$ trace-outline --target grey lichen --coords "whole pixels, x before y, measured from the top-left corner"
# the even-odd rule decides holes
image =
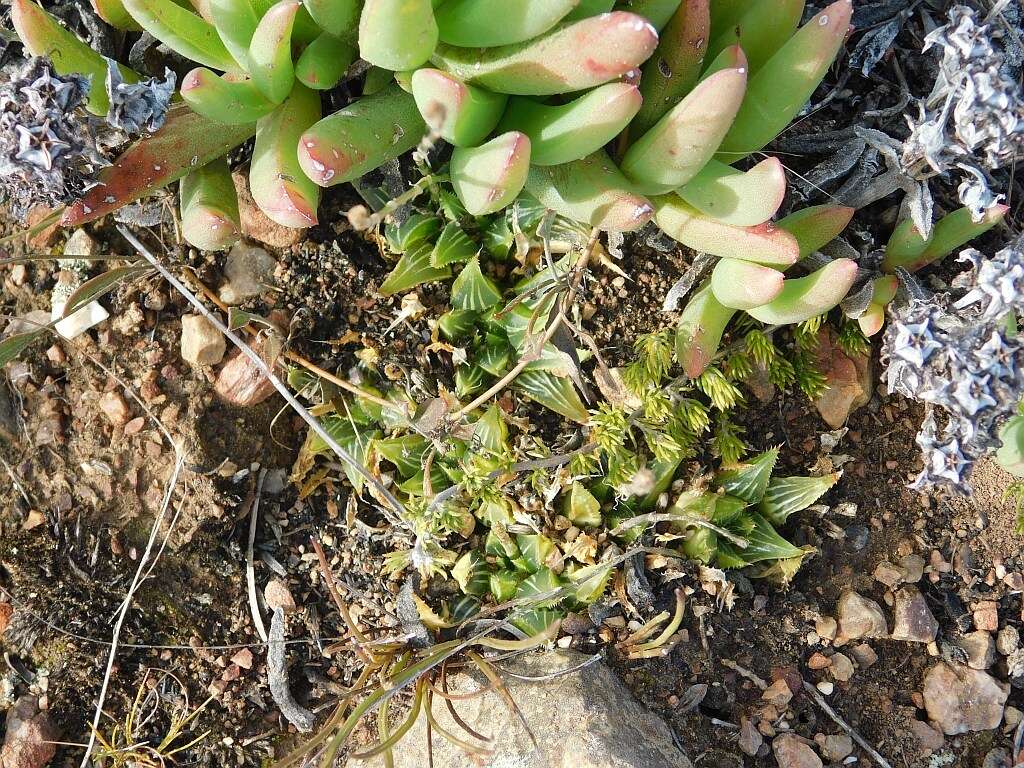
[[[924,468],[915,482],[917,489],[937,485],[968,493],[971,467],[977,459],[999,446],[998,430],[1006,419],[1014,415],[1024,387],[1024,344],[1016,331],[1015,316],[1024,310],[1024,236],[988,259],[974,249],[963,250],[959,259],[972,267],[953,281],[953,293],[915,299],[894,311],[882,349],[889,363],[885,375],[889,390],[923,402],[928,406],[926,419],[916,440],[924,455]]]
[[[37,203],[56,205],[67,202],[87,187],[95,167],[105,161],[99,154],[86,116],[82,108],[90,87],[88,79],[79,75],[61,76],[55,72],[48,60],[38,57],[26,62],[7,82],[0,84],[0,192],[12,201],[18,214]]]
[[[936,174],[959,170],[962,179],[958,189],[961,202],[971,210],[977,221],[1004,197],[992,191],[989,171],[1006,167],[1024,155],[1024,100],[1019,85],[1004,67],[1005,54],[997,38],[995,25],[979,22],[977,13],[969,7],[958,5],[949,10],[949,23],[926,35],[924,51],[937,47],[942,51],[938,75],[931,94],[919,104],[917,118],[908,118],[911,133],[904,145],[902,163],[909,173],[916,175],[927,169]]]

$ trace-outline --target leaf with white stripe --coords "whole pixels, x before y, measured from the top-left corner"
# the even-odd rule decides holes
[[[838,482],[840,472],[818,477],[785,477],[772,479],[758,509],[771,523],[777,526],[783,525],[791,514],[804,510],[813,504]]]

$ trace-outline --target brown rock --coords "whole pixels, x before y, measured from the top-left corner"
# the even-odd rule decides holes
[[[60,229],[59,220],[34,235],[28,238],[28,245],[35,250],[47,251],[51,248]],[[53,212],[46,205],[36,205],[30,209],[27,215],[26,222],[29,228],[35,227]]]
[[[830,616],[824,616],[817,619],[815,623],[815,630],[820,638],[831,641],[837,636],[838,626],[836,619]]]
[[[823,764],[821,760],[811,747],[796,735],[787,733],[775,738],[772,743],[772,749],[779,768],[822,768]]]
[[[963,665],[940,662],[925,676],[923,691],[925,707],[931,720],[935,722],[946,735],[955,735],[971,731],[981,731],[997,728],[1002,720],[1004,707],[1009,691],[1009,685],[999,682],[983,671],[975,670]]]
[[[6,720],[6,736],[0,752],[0,767],[5,768],[45,768],[56,754],[56,746],[53,742],[59,738],[59,732],[50,719],[48,713],[40,711],[37,698],[33,696],[22,696],[8,712]]]
[[[98,404],[100,409],[111,423],[115,426],[122,426],[128,422],[130,414],[129,408],[122,395],[116,391],[105,392],[100,398]]]
[[[273,257],[264,249],[242,241],[232,247],[226,258],[224,272],[227,281],[220,289],[219,294],[222,301],[229,305],[236,305],[263,292],[272,281],[276,263]]]
[[[764,741],[763,737],[749,719],[744,717],[741,721],[738,745],[741,751],[752,757],[756,756]]]
[[[915,554],[909,554],[899,559],[899,566],[906,572],[905,581],[912,584],[917,583],[923,576],[925,564],[923,558]]]
[[[861,643],[849,650],[852,655],[861,669],[868,669],[878,661],[878,656],[874,649],[869,645],[865,643]]]
[[[991,633],[981,630],[976,630],[958,639],[957,643],[966,653],[968,666],[976,670],[986,670],[996,661],[996,645]]]
[[[836,680],[840,682],[846,682],[850,680],[854,673],[854,669],[852,661],[845,655],[841,653],[836,653],[830,658],[829,674]]]
[[[2,635],[8,626],[13,613],[13,608],[10,603],[0,602],[0,635]]]
[[[226,349],[226,341],[224,335],[202,315],[187,314],[182,316],[181,341],[181,358],[192,365],[215,365],[223,359]]]
[[[944,741],[944,737],[942,733],[927,723],[917,719],[911,721],[910,728],[911,733],[917,738],[923,750],[927,753],[934,752],[942,748]]]
[[[807,665],[810,670],[820,670],[829,667],[832,663],[830,659],[819,652],[815,652],[808,660]]]
[[[239,350],[235,350],[221,368],[214,383],[215,393],[224,400],[239,407],[248,407],[256,405],[271,397],[275,391],[274,385],[264,376],[256,365]]]
[[[923,595],[916,587],[908,585],[897,590],[894,594],[894,610],[895,618],[892,639],[913,642],[929,643],[935,640],[938,632],[939,625],[929,609]]]
[[[270,220],[256,204],[251,195],[248,182],[249,170],[247,167],[233,172],[232,176],[238,197],[242,235],[275,248],[288,248],[302,241],[306,230],[284,227]]]
[[[813,403],[822,417],[834,430],[842,427],[851,412],[866,404],[870,400],[872,389],[872,374],[869,356],[864,355],[848,356],[839,347],[834,345],[834,334],[824,327],[818,334],[819,345],[816,351],[819,367],[825,373],[828,389]]]
[[[998,603],[991,601],[983,601],[978,604],[973,613],[975,626],[977,630],[993,631],[997,631],[999,627]]]
[[[851,737],[844,734],[838,735],[825,735],[820,740],[816,739],[819,744],[822,754],[829,762],[835,763],[839,763],[853,752],[853,743]]]
[[[882,583],[891,589],[906,580],[907,574],[903,569],[887,561],[882,561],[875,569],[873,573],[874,579]]]
[[[847,590],[839,598],[837,608],[839,627],[841,634],[848,639],[871,638],[887,637],[888,633],[886,618],[881,608],[875,601],[864,597],[853,591]]]
[[[275,610],[280,607],[286,614],[294,612],[297,607],[294,599],[290,591],[284,581],[277,579],[273,579],[265,586],[264,595],[268,606],[271,610]]]
[[[243,669],[247,670],[252,669],[254,658],[252,651],[248,648],[243,648],[234,654],[231,658],[231,662]]]
[[[784,710],[792,699],[793,693],[785,679],[780,679],[771,684],[762,694],[762,699],[766,701],[780,710]]]
[[[28,278],[27,268],[25,264],[16,264],[11,268],[10,277],[11,281],[15,287],[19,287],[25,284]]]

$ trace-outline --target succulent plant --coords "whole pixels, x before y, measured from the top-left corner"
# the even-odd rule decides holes
[[[893,311],[894,321],[886,333],[883,353],[889,361],[885,374],[890,391],[925,402],[929,409],[917,441],[924,455],[925,465],[914,486],[921,488],[938,485],[969,492],[969,476],[975,460],[999,447],[1002,437],[1006,438],[1001,456],[1011,467],[1016,446],[1014,421],[1024,388],[1021,379],[1024,368],[1024,349],[1016,332],[1016,317],[1024,306],[1020,299],[1024,281],[1024,253],[1019,239],[988,260],[971,248],[960,255],[972,268],[954,281],[952,295],[920,296]],[[945,425],[938,422],[945,413]]]
[[[105,0],[93,4],[105,19],[125,30],[143,29],[198,66],[182,79],[181,97],[212,125],[190,143],[197,152],[167,156],[171,170],[146,182],[120,183],[119,195],[87,196],[64,223],[76,225],[185,175],[199,160],[213,160],[220,144],[236,146],[260,126],[251,184],[258,203],[272,219],[288,227],[315,223],[318,194],[303,178],[325,187],[354,180],[416,146],[428,127],[456,147],[447,170],[451,185],[470,215],[494,214],[525,193],[570,219],[601,228],[622,230],[642,227],[658,210],[668,232],[693,248],[713,248],[732,234],[751,243],[779,205],[786,181],[777,161],[767,161],[744,173],[730,166],[766,145],[797,114],[824,74],[844,39],[852,9],[848,0],[837,1],[797,30],[804,2],[789,0],[780,12],[767,0],[741,5],[693,0],[625,5],[631,10],[607,10],[609,5],[519,0],[519,11],[497,18],[482,0],[450,0],[446,3],[337,0],[213,0],[196,4],[197,14],[171,0]],[[58,71],[105,77],[108,64],[30,0],[14,0],[15,29],[31,52],[50,54]],[[321,117],[313,92],[333,87],[357,54],[382,72],[394,71],[396,84],[371,90],[337,112]],[[109,100],[94,87],[89,107],[105,114]],[[126,84],[138,81],[138,75],[123,67],[118,70]],[[142,149],[132,158],[139,161],[152,154]],[[639,87],[631,78],[643,67]],[[168,134],[182,130],[172,120]]]

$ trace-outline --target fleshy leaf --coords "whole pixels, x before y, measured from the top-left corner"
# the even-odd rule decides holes
[[[716,299],[726,307],[739,310],[745,310],[766,304],[778,296],[783,287],[783,274],[775,269],[736,259],[721,259],[712,271],[711,286]]]
[[[826,204],[802,209],[787,216],[777,222],[778,227],[787,231],[796,238],[799,249],[799,258],[805,258],[833,240],[845,229],[856,210],[849,207]]]
[[[720,567],[727,568],[741,567],[754,563],[769,560],[785,560],[804,556],[804,552],[780,536],[768,520],[759,513],[749,510],[745,513],[753,524],[753,528],[745,537],[748,543],[746,548],[741,549],[723,538],[719,539],[717,562]]]
[[[434,63],[466,82],[477,84],[496,92],[517,95],[553,95],[591,88],[613,80],[637,67],[651,55],[657,43],[657,31],[643,18],[630,13],[614,12],[572,23],[522,43],[483,49],[439,45],[433,56]]]
[[[532,167],[526,181],[526,190],[543,205],[572,220],[605,230],[616,231],[634,231],[650,221],[655,209],[647,198],[632,191],[631,184],[602,150],[580,160],[556,166]]]
[[[308,87],[317,90],[328,90],[336,86],[357,57],[357,50],[353,41],[336,37],[325,32],[305,47],[295,65],[295,78]]]
[[[739,171],[714,160],[709,161],[699,173],[676,192],[681,198],[703,214],[720,222],[739,227],[756,226],[769,220],[777,212],[785,197],[786,187],[786,176],[781,162],[776,158],[767,158],[745,172]]]
[[[837,483],[840,474],[834,473],[819,477],[781,477],[772,479],[758,507],[767,520],[776,526],[784,525],[790,515],[808,508]]]
[[[404,253],[395,268],[388,276],[377,291],[382,295],[389,296],[404,292],[420,284],[451,277],[451,269],[447,267],[438,268],[431,265],[432,245],[428,242],[421,242]]]
[[[457,309],[482,312],[496,305],[501,299],[501,292],[492,280],[483,275],[480,268],[478,257],[474,256],[462,270],[452,285],[451,298],[452,306]]]
[[[573,421],[585,424],[589,419],[589,414],[570,380],[566,378],[555,376],[545,371],[527,370],[520,374],[514,382],[514,387],[528,397]]]
[[[99,184],[91,188],[65,211],[61,220],[62,226],[73,227],[93,221],[160,189],[181,178],[192,169],[212,162],[249,139],[256,131],[255,123],[234,126],[217,124],[193,111],[185,105],[175,105],[169,110],[165,124],[157,133],[143,138],[131,145],[112,165],[102,169],[97,178]]]
[[[709,281],[692,297],[682,312],[676,331],[675,348],[677,360],[688,377],[695,378],[702,374],[716,354],[726,327],[736,311],[724,306],[716,299]]]
[[[250,42],[248,58],[248,71],[253,81],[267,99],[275,103],[281,103],[290,94],[294,80],[294,67],[291,53],[293,28],[296,14],[301,6],[300,0],[279,0],[260,20]]]
[[[637,190],[649,194],[660,194],[671,191],[688,182],[711,160],[733,122],[743,100],[747,82],[746,68],[741,66],[715,73],[700,83],[649,130],[635,141],[623,157],[622,172],[636,184]]]
[[[477,450],[482,449],[490,453],[498,453],[507,447],[508,429],[499,407],[495,404],[490,407],[474,426],[472,442],[472,449]]]
[[[428,240],[432,240],[441,232],[442,220],[435,215],[423,213],[413,213],[396,226],[389,222],[384,230],[389,249],[398,254],[404,253],[419,244]]]
[[[395,465],[400,475],[405,478],[411,477],[421,470],[424,462],[425,455],[430,446],[429,442],[420,435],[413,434],[400,437],[376,440],[373,447],[377,453]]]
[[[487,215],[501,210],[511,203],[523,189],[529,169],[530,157],[530,141],[524,134],[513,131],[498,136],[478,147],[468,148],[458,147],[453,151],[450,164],[450,175],[453,188],[468,212],[475,216]]]
[[[980,222],[973,221],[970,210],[966,208],[959,209],[945,216],[935,224],[931,237],[926,241],[922,238],[911,220],[904,221],[897,227],[886,248],[886,254],[882,264],[883,270],[892,272],[899,266],[912,272],[941,259],[1000,223],[1009,209],[1004,205],[996,205],[986,213]]]
[[[838,0],[809,21],[781,47],[749,81],[746,96],[732,127],[719,148],[722,162],[733,163],[761,149],[786,128],[805,105],[832,64],[848,32],[852,11],[852,0]]]
[[[826,312],[838,305],[847,294],[857,277],[858,267],[855,261],[848,259],[838,259],[805,277],[785,280],[782,290],[776,299],[765,305],[747,310],[749,314],[759,321],[772,325],[779,325],[799,323]]]
[[[726,493],[737,497],[750,504],[755,504],[761,501],[765,494],[779,454],[779,448],[772,448],[751,460],[737,467],[728,469],[718,473],[715,478],[715,482]]]
[[[239,240],[241,229],[237,194],[226,159],[222,157],[198,169],[192,171],[182,179],[179,192],[181,213],[182,233],[185,240],[200,250],[215,251],[228,249]]]
[[[602,523],[601,505],[587,489],[580,482],[574,482],[570,488],[567,494],[563,491],[563,514],[578,527],[596,527]]]
[[[471,147],[480,144],[493,130],[503,115],[508,97],[502,94],[496,94],[476,86],[468,85],[449,73],[429,68],[422,68],[413,73],[411,80],[412,93],[424,122],[431,126],[442,138],[457,147]]]
[[[521,131],[531,140],[531,163],[538,166],[557,165],[581,159],[601,149],[619,134],[630,122],[636,114],[642,101],[639,90],[633,84],[615,82],[600,86],[565,104],[550,105],[525,97],[518,97],[511,100],[498,129],[500,131]]]
[[[194,111],[218,123],[233,125],[253,123],[271,113],[278,105],[267,98],[252,80],[227,80],[206,68],[198,68],[189,72],[183,79],[180,92],[183,99]]]
[[[441,41],[450,45],[471,48],[495,47],[527,41],[548,31],[561,20],[578,4],[580,0],[504,0],[500,9],[500,21],[495,17],[496,8],[491,0],[446,0],[435,12]]]
[[[750,4],[748,9],[733,24],[715,31],[716,37],[708,47],[707,56],[710,61],[727,47],[739,44],[747,56],[751,73],[756,73],[795,33],[803,14],[805,0],[761,0]]]
[[[667,195],[653,199],[656,210],[655,219],[663,231],[677,241],[691,248],[725,258],[731,258],[784,268],[796,263],[800,249],[794,236],[769,222],[755,227],[735,227],[709,218],[675,195]]]
[[[305,7],[315,23],[327,33],[337,37],[343,36],[357,31],[362,3],[358,0],[303,0]]]
[[[418,144],[425,131],[425,126],[420,116],[414,99],[394,83],[375,95],[361,98],[326,117],[313,126],[302,136],[298,149],[300,165],[307,176],[322,186],[334,186],[360,177],[412,149]]]
[[[438,31],[431,0],[364,0],[359,26],[359,49],[361,57],[372,64],[391,71],[401,71],[414,69],[425,63],[430,57],[438,42]]]
[[[321,115],[320,94],[296,82],[287,99],[273,112],[259,121],[250,169],[250,187],[255,202],[270,219],[284,227],[303,228],[316,225],[321,190],[300,169],[295,149],[300,137]]]
[[[451,570],[451,574],[465,594],[483,597],[490,592],[490,578],[483,558],[477,550],[469,550],[458,560]]]
[[[214,26],[198,15],[182,7],[171,0],[124,0],[125,9],[141,27],[154,37],[185,58],[204,66],[223,71],[237,69],[239,65],[226,48]]]

